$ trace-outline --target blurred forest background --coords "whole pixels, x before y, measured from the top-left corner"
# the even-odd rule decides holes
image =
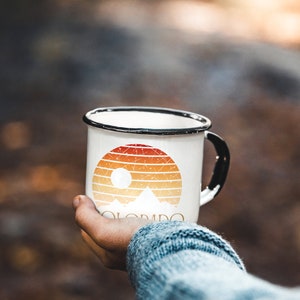
[[[134,299],[134,293],[125,273],[105,269],[83,243],[75,223],[71,203],[73,196],[84,192],[86,144],[86,127],[81,118],[85,112],[98,106],[137,105],[165,106],[193,111],[208,116],[213,122],[212,130],[224,137],[230,147],[232,159],[230,173],[224,189],[214,201],[201,208],[199,222],[224,235],[234,246],[243,259],[249,272],[275,283],[290,286],[300,285],[300,235],[299,168],[300,130],[299,126],[300,76],[300,2],[296,0],[267,0],[145,1],[13,0],[0,2],[0,163],[0,300]],[[209,179],[215,155],[209,144],[205,149],[204,184]]]

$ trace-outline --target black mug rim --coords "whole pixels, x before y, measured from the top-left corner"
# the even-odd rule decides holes
[[[206,117],[202,115],[195,113],[187,111],[168,108],[156,107],[134,106],[118,106],[114,107],[101,107],[88,111],[83,117],[83,121],[88,125],[98,128],[113,131],[127,133],[142,134],[165,135],[171,135],[192,134],[202,132],[210,128],[211,126],[211,121]],[[95,114],[103,112],[124,112],[137,111],[154,113],[167,114],[171,114],[177,116],[188,118],[198,121],[200,125],[195,127],[177,128],[137,128],[124,127],[116,126],[95,121],[90,119],[89,116]]]

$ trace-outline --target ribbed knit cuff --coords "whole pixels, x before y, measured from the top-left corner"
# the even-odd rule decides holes
[[[127,269],[131,281],[134,287],[138,279],[138,276],[142,276],[144,279],[152,275],[152,267],[154,263],[166,256],[184,250],[199,250],[222,258],[235,265],[242,270],[246,270],[241,260],[230,244],[218,235],[206,228],[193,223],[189,223],[177,221],[167,221],[148,224],[143,227],[134,235],[128,248],[127,257]]]

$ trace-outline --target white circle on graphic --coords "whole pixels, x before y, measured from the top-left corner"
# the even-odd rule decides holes
[[[129,171],[123,168],[118,168],[114,170],[111,175],[111,180],[114,187],[119,188],[128,188],[132,181],[132,179],[131,175]]]

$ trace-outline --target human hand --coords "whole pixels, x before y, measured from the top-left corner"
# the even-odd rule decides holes
[[[126,270],[126,258],[127,248],[134,233],[140,228],[151,221],[138,218],[110,219],[104,217],[100,215],[91,199],[83,195],[77,195],[73,201],[73,206],[75,210],[75,219],[77,224],[81,229],[81,234],[84,240],[105,266],[113,269]]]

